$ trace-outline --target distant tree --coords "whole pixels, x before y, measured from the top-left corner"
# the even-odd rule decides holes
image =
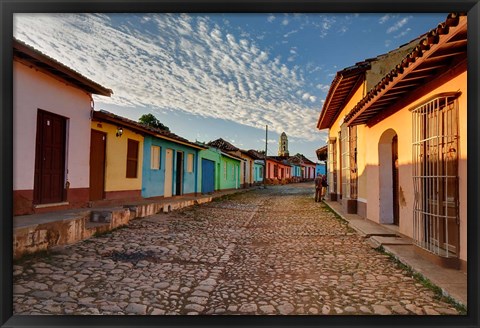
[[[139,122],[152,127],[169,132],[170,132],[169,128],[160,122],[154,115],[150,113],[151,114],[144,114],[139,118]]]

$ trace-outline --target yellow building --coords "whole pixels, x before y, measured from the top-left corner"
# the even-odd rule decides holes
[[[338,73],[330,89],[318,123],[320,129],[329,128],[329,150],[330,198],[342,202],[345,211],[359,214],[377,223],[389,225],[401,234],[412,238],[419,253],[442,265],[466,270],[467,256],[467,139],[466,123],[467,115],[467,19],[466,15],[450,14],[444,22],[428,33],[396,51],[356,65],[349,81],[345,70]]]
[[[104,111],[95,111],[93,115],[91,126],[90,182],[90,201],[118,199],[132,199],[141,197],[142,181],[143,145],[144,139],[141,131],[137,129],[126,119]]]

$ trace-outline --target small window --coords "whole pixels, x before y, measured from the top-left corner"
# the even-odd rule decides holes
[[[194,155],[192,154],[188,154],[187,157],[187,171],[188,173],[192,173],[193,172],[194,162]]]
[[[224,162],[224,180],[227,180],[227,164],[228,163]]]
[[[161,148],[158,146],[151,146],[151,169],[156,170],[160,169],[160,154]]]
[[[139,142],[131,139],[128,139],[127,152],[127,159],[126,178],[137,178],[138,158],[138,154]]]

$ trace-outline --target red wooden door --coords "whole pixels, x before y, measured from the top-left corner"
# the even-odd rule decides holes
[[[35,162],[34,187],[34,204],[44,204],[62,202],[65,198],[64,180],[65,176],[65,144],[66,122],[65,118],[39,109],[37,117],[36,153]]]
[[[104,198],[105,165],[106,136],[106,134],[102,132],[94,130],[91,130],[91,136],[90,159],[90,200],[100,200]]]

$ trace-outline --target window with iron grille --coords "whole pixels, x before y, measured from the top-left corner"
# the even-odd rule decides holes
[[[355,199],[357,198],[357,165],[356,161],[357,157],[356,149],[357,141],[357,126],[348,127],[345,123],[341,125],[341,168],[342,198]]]
[[[330,175],[329,176],[329,185],[328,190],[333,193],[337,193],[337,174],[336,143],[336,138],[331,138],[329,142],[329,154],[328,156],[329,166],[331,169],[332,174]]]
[[[342,198],[350,198],[350,167],[349,148],[350,150],[349,141],[349,132],[348,127],[344,122],[341,126],[340,138],[341,146],[341,163],[340,167],[341,179],[341,190]]]
[[[350,177],[350,199],[357,199],[358,187],[357,161],[357,126],[349,126],[349,149],[350,173],[349,171]]]
[[[458,100],[459,93],[451,93],[438,95],[420,106],[412,110],[413,139],[413,167],[414,199],[414,240],[417,245],[437,255],[448,257],[458,257],[459,237],[458,194]]]

